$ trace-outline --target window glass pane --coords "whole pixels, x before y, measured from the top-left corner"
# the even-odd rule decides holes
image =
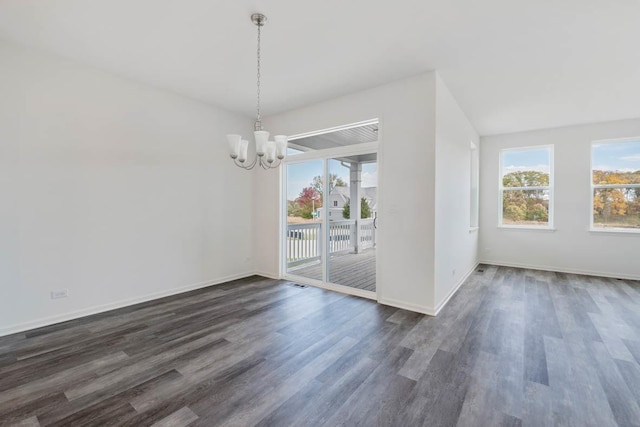
[[[377,154],[372,153],[367,155],[350,156],[327,160],[330,184],[329,193],[330,206],[328,210],[331,215],[327,225],[328,241],[326,247],[327,282],[368,291],[376,291],[376,279],[377,213],[378,190],[377,179]]]
[[[593,209],[593,217],[594,227],[599,228],[631,228],[640,229],[640,188],[600,188],[594,190]]]
[[[305,162],[288,164],[286,176],[287,213],[286,248],[287,257],[286,272],[296,275],[317,280],[323,280],[322,267],[322,249],[321,238],[323,230],[320,216],[322,205],[322,185],[323,163],[320,159]]]
[[[510,187],[549,186],[550,162],[550,148],[504,150],[502,153],[502,170],[501,172],[503,187]]]
[[[636,141],[628,141],[605,143],[597,143],[592,146],[593,184],[640,184],[640,140]]]
[[[505,189],[503,192],[503,212],[502,225],[548,225],[549,221],[549,190],[513,190]]]

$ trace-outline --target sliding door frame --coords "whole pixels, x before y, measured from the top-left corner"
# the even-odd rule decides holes
[[[329,186],[324,184],[323,193],[323,205],[321,242],[322,252],[321,256],[322,280],[317,280],[296,275],[287,271],[287,186],[288,182],[287,171],[287,165],[319,160],[323,161],[323,181],[328,183],[329,165],[329,160],[336,158],[375,153],[378,155],[378,171],[380,167],[380,158],[379,154],[380,140],[376,142],[365,143],[322,150],[308,151],[298,154],[287,156],[282,162],[282,181],[280,206],[281,210],[280,239],[280,255],[279,253],[281,275],[283,279],[351,295],[377,300],[377,293],[328,282],[328,259],[327,261],[329,238],[329,219],[327,205],[329,198]],[[378,119],[347,126],[334,128],[324,131],[313,132],[289,137],[295,146],[295,139],[316,135],[328,133],[372,123],[378,123]],[[378,188],[381,182],[378,178]],[[378,268],[376,259],[376,272]]]

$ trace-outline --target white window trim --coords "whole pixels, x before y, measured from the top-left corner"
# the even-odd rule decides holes
[[[640,234],[640,229],[616,227],[595,227],[594,222],[594,194],[596,189],[609,188],[617,189],[632,188],[640,188],[640,184],[593,184],[593,150],[595,145],[605,145],[611,143],[632,142],[636,142],[640,140],[640,137],[633,137],[631,138],[624,138],[592,141],[590,149],[590,172],[589,177],[591,190],[590,192],[589,231],[595,233],[624,234]]]
[[[480,187],[479,182],[479,152],[478,145],[472,141],[470,143],[470,211],[469,232],[473,232],[479,230],[479,191]],[[475,182],[475,191],[473,186]]]
[[[555,231],[554,224],[554,144],[504,148],[499,151],[499,161],[498,178],[499,182],[498,197],[498,228],[507,229],[545,231]],[[549,186],[525,187],[507,187],[506,191],[515,190],[549,190],[549,217],[548,224],[539,226],[533,225],[503,225],[503,193],[506,189],[503,186],[503,153],[506,151],[518,151],[539,150],[541,149],[549,149]]]

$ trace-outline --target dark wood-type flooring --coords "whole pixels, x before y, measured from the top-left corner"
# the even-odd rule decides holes
[[[472,275],[437,317],[429,317],[310,287],[302,289],[288,283],[254,277],[6,337],[0,338],[0,425],[40,425],[279,426],[355,425],[370,426],[551,426],[640,426],[640,284],[636,282],[517,269],[485,266]]]

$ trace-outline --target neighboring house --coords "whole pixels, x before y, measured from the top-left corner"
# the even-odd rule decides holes
[[[350,188],[348,187],[336,186],[331,192],[329,196],[329,201],[328,205],[329,217],[330,220],[343,220],[343,209],[345,204],[350,202]],[[375,216],[375,212],[377,211],[377,187],[367,187],[365,188],[361,188],[361,197],[364,197],[367,201],[371,209],[372,217]]]

